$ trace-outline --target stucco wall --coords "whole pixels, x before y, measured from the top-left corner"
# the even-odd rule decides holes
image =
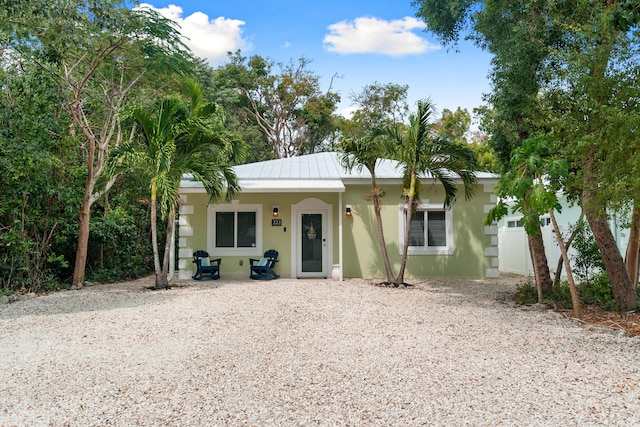
[[[291,229],[292,217],[291,206],[309,198],[317,198],[330,205],[333,217],[333,231],[330,242],[332,250],[330,264],[337,264],[339,260],[339,224],[341,219],[343,226],[343,277],[385,278],[384,267],[381,255],[372,203],[364,199],[370,187],[366,185],[347,185],[343,194],[342,208],[339,212],[339,193],[283,193],[241,194],[235,203],[262,205],[262,247],[256,248],[256,258],[267,249],[277,249],[280,254],[276,271],[283,276],[290,276],[292,271]],[[475,196],[469,201],[464,200],[462,187],[459,192],[461,196],[452,208],[454,249],[452,255],[409,255],[405,278],[435,277],[494,277],[498,275],[498,250],[497,227],[484,227],[483,221],[488,209],[495,204],[495,197],[492,192],[492,185],[480,185]],[[207,248],[207,208],[210,199],[206,194],[186,193],[183,197],[179,220],[179,278],[186,279],[193,275],[194,267],[191,261],[193,251]],[[400,264],[400,208],[402,191],[400,185],[383,185],[387,195],[383,198],[382,214],[387,248],[394,273],[396,275]],[[238,256],[223,256],[221,271],[223,277],[249,277],[249,255]],[[443,188],[424,182],[421,197],[432,203],[443,203]],[[276,204],[279,208],[278,219],[282,220],[282,226],[272,226],[271,208]],[[353,209],[351,217],[345,216],[343,208],[349,204]]]
[[[328,204],[332,205],[333,216],[337,219],[339,195],[335,193],[317,193],[313,194],[303,193],[266,193],[256,194],[244,193],[239,196],[235,202],[241,205],[250,204],[257,204],[262,205],[262,246],[257,248],[253,256],[224,256],[222,261],[221,274],[228,277],[249,277],[249,258],[260,258],[262,253],[269,249],[276,249],[279,253],[279,261],[276,267],[276,272],[284,277],[290,276],[292,255],[291,250],[291,206],[311,197],[319,199]],[[209,197],[204,194],[187,193],[182,195],[183,200],[180,218],[179,243],[179,262],[180,278],[187,279],[193,274],[195,268],[191,260],[193,251],[200,249],[207,249],[207,208],[209,204]],[[329,263],[334,264],[338,262],[338,228],[336,219],[334,223],[334,229],[332,247],[333,256]],[[272,226],[272,208],[275,204],[280,208],[277,219],[281,220],[281,226]],[[211,257],[217,257],[214,251],[210,251]]]
[[[492,186],[481,186],[476,194],[471,200],[465,201],[463,196],[452,206],[454,250],[451,255],[409,255],[405,274],[406,278],[443,277],[494,277],[498,275],[497,227],[484,227],[483,222],[489,208],[495,204],[495,197],[492,192]],[[353,205],[354,212],[352,217],[345,222],[344,245],[345,260],[344,269],[344,277],[371,277],[386,278],[377,232],[376,220],[372,203],[363,201],[363,195],[368,193],[369,186],[348,186],[344,196],[344,203]],[[400,208],[402,191],[400,186],[382,186],[386,192],[381,212],[384,229],[385,241],[393,272],[397,274],[401,263],[400,232]],[[441,204],[444,200],[443,187],[422,183],[421,200],[428,200],[430,204]],[[461,186],[458,194],[464,194]]]

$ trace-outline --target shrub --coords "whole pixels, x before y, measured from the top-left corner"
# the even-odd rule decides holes
[[[518,282],[514,303],[522,305],[530,305],[538,303],[538,296],[536,286],[534,280],[530,278],[525,281]],[[569,287],[567,282],[565,281],[553,287],[553,291],[551,295],[547,297],[546,301],[561,308],[570,308],[572,307]]]
[[[613,295],[613,293],[606,273],[602,272],[591,275],[589,279],[585,281],[579,286],[579,290],[583,304],[588,305],[594,304],[608,311],[616,311],[618,307]]]
[[[537,290],[535,284],[531,278],[526,279],[526,280],[518,282],[516,286],[516,294],[514,298],[514,303],[521,305],[530,305],[538,303],[538,297]]]
[[[563,281],[557,285],[553,285],[553,292],[551,298],[553,302],[558,308],[569,309],[573,307],[569,285],[567,281]]]

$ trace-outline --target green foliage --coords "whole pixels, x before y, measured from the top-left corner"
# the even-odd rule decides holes
[[[528,278],[527,280],[523,280],[516,285],[516,293],[514,297],[514,302],[519,305],[532,305],[538,303],[538,295],[536,286],[532,279]],[[570,290],[566,281],[554,286],[551,294],[545,296],[545,302],[559,308],[567,309],[572,307]]]
[[[606,273],[598,272],[580,284],[578,287],[582,305],[595,305],[608,311],[618,311],[618,305],[615,299]],[[516,287],[516,293],[514,297],[514,303],[521,305],[532,305],[538,303],[536,286],[531,279],[519,282]],[[572,306],[570,290],[567,282],[564,281],[553,287],[553,293],[546,297],[545,301],[560,309],[568,309]]]
[[[568,166],[566,161],[553,157],[546,141],[540,138],[530,138],[523,141],[521,147],[514,150],[509,170],[502,175],[496,187],[496,191],[501,200],[510,198],[514,200],[513,212],[520,212],[523,216],[521,221],[527,233],[532,236],[536,235],[539,231],[539,216],[547,213],[549,209],[560,211],[561,207],[557,197],[557,191],[562,181],[568,174]],[[489,224],[500,219],[509,213],[504,201],[500,201],[488,214],[484,224]]]
[[[514,297],[514,302],[519,305],[532,305],[538,303],[538,295],[535,283],[529,278],[528,280],[521,281],[516,284],[516,293]]]
[[[575,236],[572,245],[576,252],[571,256],[573,265],[575,265],[575,273],[578,279],[582,281],[589,281],[591,275],[595,272],[600,272],[605,270],[603,260],[596,241],[588,226],[587,222],[583,220],[573,226],[571,232],[575,232]]]
[[[28,64],[6,63],[0,70],[0,76],[3,84],[0,88],[0,163],[0,268],[0,287],[10,292],[23,290],[36,292],[53,288],[68,272],[69,261],[61,244],[69,237],[69,222],[75,222],[81,195],[76,194],[75,187],[83,179],[74,164],[76,160],[73,149],[76,140],[59,132],[69,124],[69,117],[60,111],[60,105],[63,101],[51,76],[40,68]]]
[[[609,311],[618,311],[618,305],[615,299],[606,273],[602,272],[598,272],[585,281],[580,284],[579,290],[582,300],[585,305],[597,305],[602,308]]]
[[[148,216],[148,206],[128,202],[125,197],[121,196],[115,199],[119,206],[101,213],[96,212],[91,219],[91,229],[87,270],[87,277],[90,281],[105,282],[119,281],[139,277],[149,273],[153,267],[152,252],[148,242],[149,221]]]
[[[492,54],[492,93],[486,97],[492,109],[490,133],[492,137],[491,142],[504,165],[516,175],[512,181],[516,193],[528,187],[523,183],[516,185],[516,179],[527,178],[517,172],[538,168],[539,163],[535,157],[529,157],[522,169],[514,169],[511,160],[513,152],[533,136],[542,136],[554,145],[552,152],[569,163],[571,172],[561,184],[567,195],[579,196],[588,221],[600,224],[594,228],[599,245],[606,254],[608,275],[619,277],[611,284],[622,310],[636,304],[636,299],[621,256],[604,223],[607,209],[634,203],[640,193],[640,135],[638,131],[640,104],[640,56],[637,51],[640,40],[640,15],[637,2],[615,1],[591,1],[569,2],[526,0],[516,2],[497,0],[417,0],[412,3],[418,15],[443,42],[456,44],[463,31],[480,46]],[[534,205],[543,206],[552,202],[539,191],[530,202]],[[536,221],[526,222],[527,232],[537,234]],[[546,173],[552,173],[557,169],[550,165]],[[541,259],[544,254],[534,254],[534,259]]]
[[[445,108],[442,112],[440,122],[434,127],[440,135],[446,136],[458,143],[463,144],[467,144],[466,135],[469,130],[471,122],[471,114],[465,109],[461,109],[459,106],[455,112]]]
[[[552,290],[552,294],[550,297],[556,307],[564,309],[572,309],[572,304],[571,293],[569,285],[567,281],[562,281],[562,282],[553,286]]]
[[[353,104],[357,108],[350,119],[340,119],[339,127],[341,138],[341,144],[362,144],[361,140],[369,138],[373,132],[396,123],[402,123],[408,114],[409,108],[407,102],[407,96],[408,86],[399,85],[391,83],[382,84],[376,82],[363,87],[360,92],[352,94],[350,98]],[[382,138],[379,134],[377,144]]]
[[[132,10],[119,0],[92,2],[80,0],[48,2],[33,0],[26,2],[0,2],[0,150],[0,250],[0,286],[4,292],[54,290],[65,286],[70,280],[78,238],[78,215],[89,170],[99,171],[104,153],[96,154],[93,169],[86,167],[93,140],[86,135],[102,138],[123,129],[119,113],[128,92],[133,96],[143,92],[131,89],[138,83],[152,90],[167,81],[159,78],[158,71],[187,71],[189,55],[185,52],[172,23],[149,10]],[[91,268],[95,274],[100,274],[95,245],[101,245],[103,257],[122,270],[124,275],[146,274],[145,263],[134,262],[136,271],[126,263],[133,258],[126,248],[136,250],[124,229],[144,234],[148,227],[136,221],[134,225],[107,217],[106,223],[92,222],[100,234],[88,247]],[[107,147],[110,140],[99,140],[99,147]],[[98,198],[99,194],[91,192],[86,198]],[[126,208],[129,198],[121,202]]]
[[[339,119],[334,113],[340,98],[338,94],[329,90],[324,93],[320,92],[319,77],[310,70],[310,60],[303,57],[287,63],[277,63],[269,59],[256,55],[250,58],[243,57],[239,51],[230,54],[228,63],[214,71],[211,81],[212,98],[234,112],[229,129],[242,135],[251,148],[248,160],[253,161],[275,158],[296,156],[317,151],[325,147],[334,134]]]
[[[473,141],[467,145],[474,152],[478,165],[478,171],[498,173],[502,170],[502,166],[498,160],[494,149],[488,142],[478,141]]]

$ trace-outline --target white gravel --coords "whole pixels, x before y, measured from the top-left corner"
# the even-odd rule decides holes
[[[0,305],[0,426],[344,426],[387,425],[468,426],[640,426],[640,339],[587,329],[550,311],[523,310],[505,302],[501,295],[515,289],[513,278],[490,281],[430,280],[408,289],[381,288],[359,279],[342,282],[301,280],[188,282],[168,291],[147,291],[150,279],[120,284],[100,285]]]

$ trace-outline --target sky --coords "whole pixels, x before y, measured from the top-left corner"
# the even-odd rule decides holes
[[[287,63],[304,57],[310,60],[309,69],[320,77],[321,89],[337,91],[342,99],[337,112],[346,116],[354,108],[349,97],[371,83],[408,85],[408,101],[412,112],[418,99],[431,98],[438,110],[464,108],[470,112],[483,104],[482,97],[490,88],[487,76],[491,57],[469,42],[461,42],[456,50],[441,45],[435,36],[425,31],[426,25],[416,18],[410,0],[204,0],[153,0],[143,4],[156,10],[179,24],[186,43],[197,56],[206,59],[213,68],[225,63],[228,51],[240,50],[245,57],[259,55],[277,62]]]

